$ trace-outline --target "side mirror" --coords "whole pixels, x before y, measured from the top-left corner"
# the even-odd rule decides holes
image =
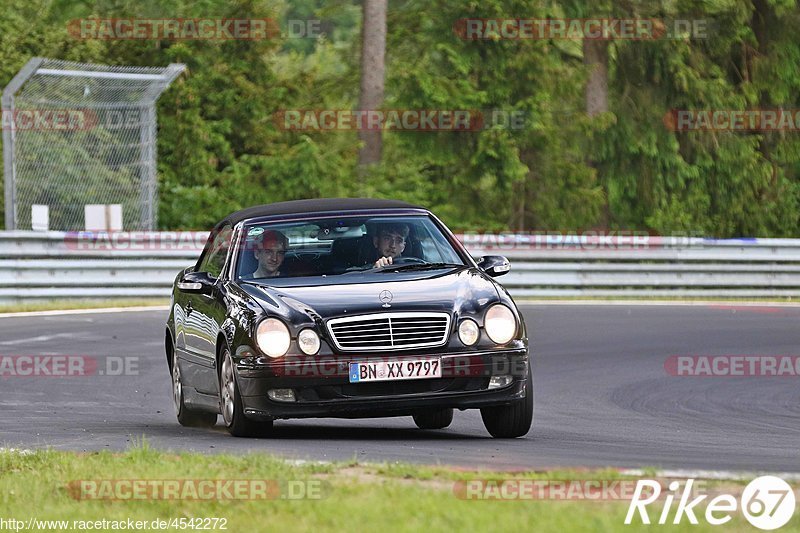
[[[199,293],[210,294],[216,280],[210,276],[207,272],[186,272],[176,286],[180,291],[190,293]]]
[[[490,276],[495,277],[501,276],[509,272],[511,267],[508,258],[501,256],[483,256],[478,263],[478,267],[480,268]]]

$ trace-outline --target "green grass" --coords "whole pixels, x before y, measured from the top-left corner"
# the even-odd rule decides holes
[[[62,310],[107,308],[118,307],[161,306],[169,306],[169,298],[141,298],[139,299],[86,299],[56,300],[36,301],[0,304],[0,313],[24,312],[39,311]]]
[[[158,518],[226,518],[228,531],[341,531],[345,530],[386,531],[633,531],[649,529],[643,525],[625,526],[623,522],[627,507],[626,501],[482,501],[459,499],[452,488],[457,480],[526,478],[543,479],[616,479],[620,475],[614,471],[569,470],[514,473],[485,471],[477,472],[446,468],[403,464],[368,465],[355,462],[295,465],[263,453],[243,455],[156,452],[145,443],[122,453],[101,452],[85,453],[38,451],[26,455],[0,451],[0,518],[55,520],[152,520]],[[125,480],[154,479],[165,480],[206,479],[314,480],[322,489],[322,499],[276,499],[241,501],[138,500],[114,501],[73,499],[68,488],[70,482],[78,480]],[[650,530],[711,531],[718,529],[703,523],[702,517],[700,526],[650,526]],[[745,520],[737,514],[724,530],[748,530]],[[798,530],[798,516],[780,531]],[[253,441],[267,448],[269,441]],[[657,520],[655,509],[650,517]]]

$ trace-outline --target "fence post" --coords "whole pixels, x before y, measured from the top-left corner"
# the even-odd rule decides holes
[[[16,201],[16,163],[14,153],[16,131],[15,102],[15,94],[43,62],[44,58],[36,58],[30,59],[12,79],[3,91],[2,98],[2,110],[4,177],[5,209],[5,230],[17,230]]]

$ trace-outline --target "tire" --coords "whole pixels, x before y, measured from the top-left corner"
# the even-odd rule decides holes
[[[452,408],[445,408],[441,409],[430,409],[417,412],[413,414],[414,421],[418,428],[423,429],[443,429],[449,426],[452,422],[454,412]]]
[[[180,425],[187,427],[198,427],[209,428],[214,426],[217,421],[217,414],[194,410],[187,407],[184,402],[183,389],[179,364],[175,350],[173,348],[172,353],[172,368],[171,372],[172,376],[173,400],[177,419]]]
[[[533,379],[529,363],[527,379],[525,385],[525,395],[523,399],[504,406],[481,408],[481,415],[484,425],[493,438],[516,438],[526,435],[532,426],[534,405],[533,392]]]
[[[224,347],[221,356],[220,372],[219,373],[220,409],[225,426],[231,435],[237,437],[264,437],[269,435],[273,427],[273,421],[259,422],[251,420],[245,417],[238,386],[236,382],[233,362],[230,351],[227,347]]]

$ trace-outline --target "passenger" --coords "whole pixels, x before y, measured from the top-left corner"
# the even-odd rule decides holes
[[[254,251],[254,256],[258,262],[258,267],[252,274],[243,276],[243,279],[254,279],[281,276],[280,268],[284,260],[289,243],[288,239],[282,232],[273,230],[265,230],[256,244]]]

